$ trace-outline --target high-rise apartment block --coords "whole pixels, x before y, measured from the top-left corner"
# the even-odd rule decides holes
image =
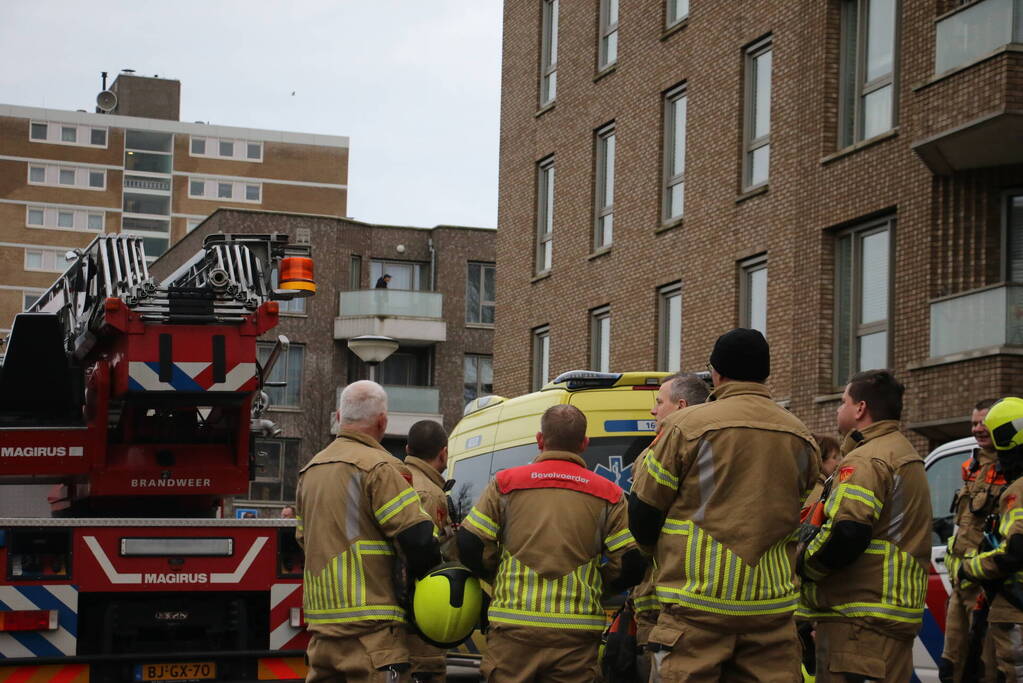
[[[241,128],[179,121],[180,82],[123,73],[97,98],[97,112],[65,111],[0,104],[0,337],[9,331],[14,315],[27,307],[65,269],[65,252],[87,245],[98,233],[123,232],[143,236],[148,255],[157,257],[219,207],[250,208],[344,216],[347,209],[348,137]]]
[[[770,384],[775,396],[815,429],[830,432],[845,380],[861,369],[892,367],[907,386],[904,422],[920,446],[967,434],[974,401],[1023,391],[1023,3],[1013,0],[762,0],[659,0],[571,2],[554,0],[509,0],[505,3],[498,244],[500,334],[495,337],[495,385],[503,396],[529,391],[565,370],[704,370],[715,338],[736,325],[764,330],[774,352]]]

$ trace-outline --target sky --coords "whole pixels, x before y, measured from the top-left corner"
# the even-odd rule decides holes
[[[181,80],[181,121],[343,136],[350,137],[348,212],[351,218],[375,223],[422,226],[442,224],[496,227],[498,162],[502,0],[294,0],[290,3],[267,0],[174,0],[170,3],[109,0],[2,0],[0,27],[0,103],[93,112],[103,70],[112,78],[123,69],[134,69],[137,74]]]

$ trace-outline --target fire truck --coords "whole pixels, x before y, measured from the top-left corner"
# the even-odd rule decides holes
[[[256,339],[277,325],[279,301],[315,292],[309,246],[291,245],[285,235],[216,235],[207,236],[203,249],[160,284],[149,275],[142,237],[101,235],[86,248],[69,255],[70,266],[27,312],[15,316],[0,374],[0,497],[30,485],[49,485],[49,517],[0,517],[0,681],[109,682],[191,680],[295,680],[304,677],[302,657],[308,639],[301,616],[302,553],[294,541],[294,520],[226,519],[221,517],[224,496],[246,493],[251,475],[253,436],[276,436],[280,430],[265,417],[267,376],[288,341],[281,336],[265,364],[258,363]]]

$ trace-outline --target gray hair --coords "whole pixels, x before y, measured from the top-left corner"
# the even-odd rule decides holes
[[[344,425],[349,424],[361,424],[371,422],[381,415],[386,415],[388,406],[387,401],[387,396],[383,388],[375,382],[367,380],[361,380],[347,385],[341,393],[339,404],[340,423]]]
[[[709,395],[709,389],[706,382],[698,374],[688,373],[677,373],[662,379],[662,383],[672,382],[669,392],[669,399],[675,404],[684,399],[687,405],[696,405],[706,402]]]

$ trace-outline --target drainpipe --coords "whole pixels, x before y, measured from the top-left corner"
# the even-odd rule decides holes
[[[436,252],[433,243],[432,236],[428,240],[428,246],[430,253],[431,276],[430,281],[431,291],[436,291]]]

